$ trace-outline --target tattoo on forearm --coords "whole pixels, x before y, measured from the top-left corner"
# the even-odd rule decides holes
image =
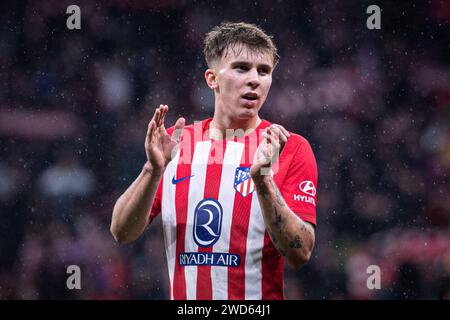
[[[277,202],[280,206],[286,206],[286,204],[283,197],[275,183],[273,179],[270,179],[270,183],[275,193]],[[257,183],[258,187],[258,190],[259,194],[265,198],[270,198],[270,193],[267,187],[264,182],[259,182]]]
[[[262,197],[267,198],[269,195],[269,193],[264,183],[265,182],[259,182],[257,183],[258,187],[258,192]]]
[[[273,179],[271,179],[270,182],[272,186],[275,191],[277,199],[277,203],[281,206],[286,206],[286,204],[280,192]]]
[[[286,224],[284,219],[282,218],[281,214],[278,214],[278,212],[276,208],[276,205],[273,205],[273,210],[275,218],[275,224],[279,229],[279,233],[281,234],[284,229]]]
[[[305,224],[307,223],[303,222],[301,228],[301,229],[311,235],[312,235],[312,233],[309,227],[308,229]]]
[[[288,236],[286,228],[286,221],[282,214],[280,209],[277,210],[277,206],[283,207],[287,206],[285,201],[281,193],[275,183],[273,179],[269,180],[270,185],[273,189],[273,193],[274,191],[277,200],[273,199],[273,195],[271,191],[268,187],[264,182],[257,182],[258,190],[259,195],[269,201],[271,202],[265,206],[269,205],[268,210],[272,214],[272,218],[274,222],[273,227],[268,227],[267,230],[274,246],[282,256],[286,256],[287,252],[282,247],[278,240],[284,239],[283,241],[285,244],[288,240],[288,244],[289,248],[296,249],[300,249],[304,247],[304,243],[302,239],[299,235],[295,235],[293,240],[289,241]],[[305,225],[302,225],[301,228],[303,232],[311,233]],[[274,231],[277,236],[282,238],[277,239],[274,234]]]
[[[268,232],[273,244],[274,244],[275,248],[279,251],[282,256],[286,256],[286,251],[281,248],[278,243],[278,242],[272,233],[268,228],[267,230]]]
[[[289,247],[292,248],[298,249],[303,247],[303,242],[299,235],[297,235],[293,238],[295,239],[289,243]]]

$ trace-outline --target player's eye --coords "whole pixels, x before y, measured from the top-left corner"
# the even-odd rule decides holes
[[[249,67],[245,65],[238,65],[234,68],[237,69],[239,71],[248,71],[249,69]]]
[[[260,68],[258,71],[258,73],[262,75],[266,75],[270,73],[270,70],[267,68]]]

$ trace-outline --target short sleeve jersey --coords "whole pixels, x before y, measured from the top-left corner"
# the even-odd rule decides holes
[[[240,138],[221,140],[210,139],[208,132],[212,118],[184,127],[179,151],[168,165],[161,181],[150,214],[150,221],[162,212],[166,256],[170,283],[170,299],[284,299],[283,280],[284,260],[272,243],[266,230],[255,186],[250,176],[250,169],[255,151],[262,140],[261,132],[272,123],[263,120],[254,132]],[[318,175],[316,161],[310,145],[306,139],[299,135],[290,132],[290,137],[284,147],[277,162],[273,164],[273,178],[289,208],[303,220],[316,226],[317,184]],[[173,127],[167,130],[172,135]]]

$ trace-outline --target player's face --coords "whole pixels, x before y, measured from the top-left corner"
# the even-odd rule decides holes
[[[216,107],[221,108],[220,113],[233,119],[248,119],[256,117],[266,99],[272,82],[273,58],[270,52],[262,52],[251,50],[246,47],[235,46],[234,50],[228,49],[215,68],[217,85],[216,92]]]

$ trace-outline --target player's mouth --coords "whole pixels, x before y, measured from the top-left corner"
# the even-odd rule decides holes
[[[258,99],[258,95],[256,93],[252,92],[248,92],[241,96],[244,99],[250,101],[254,101]]]
[[[248,92],[241,96],[241,97],[244,101],[244,106],[247,108],[252,108],[256,107],[257,103],[257,101],[259,98],[257,94],[253,92]]]

